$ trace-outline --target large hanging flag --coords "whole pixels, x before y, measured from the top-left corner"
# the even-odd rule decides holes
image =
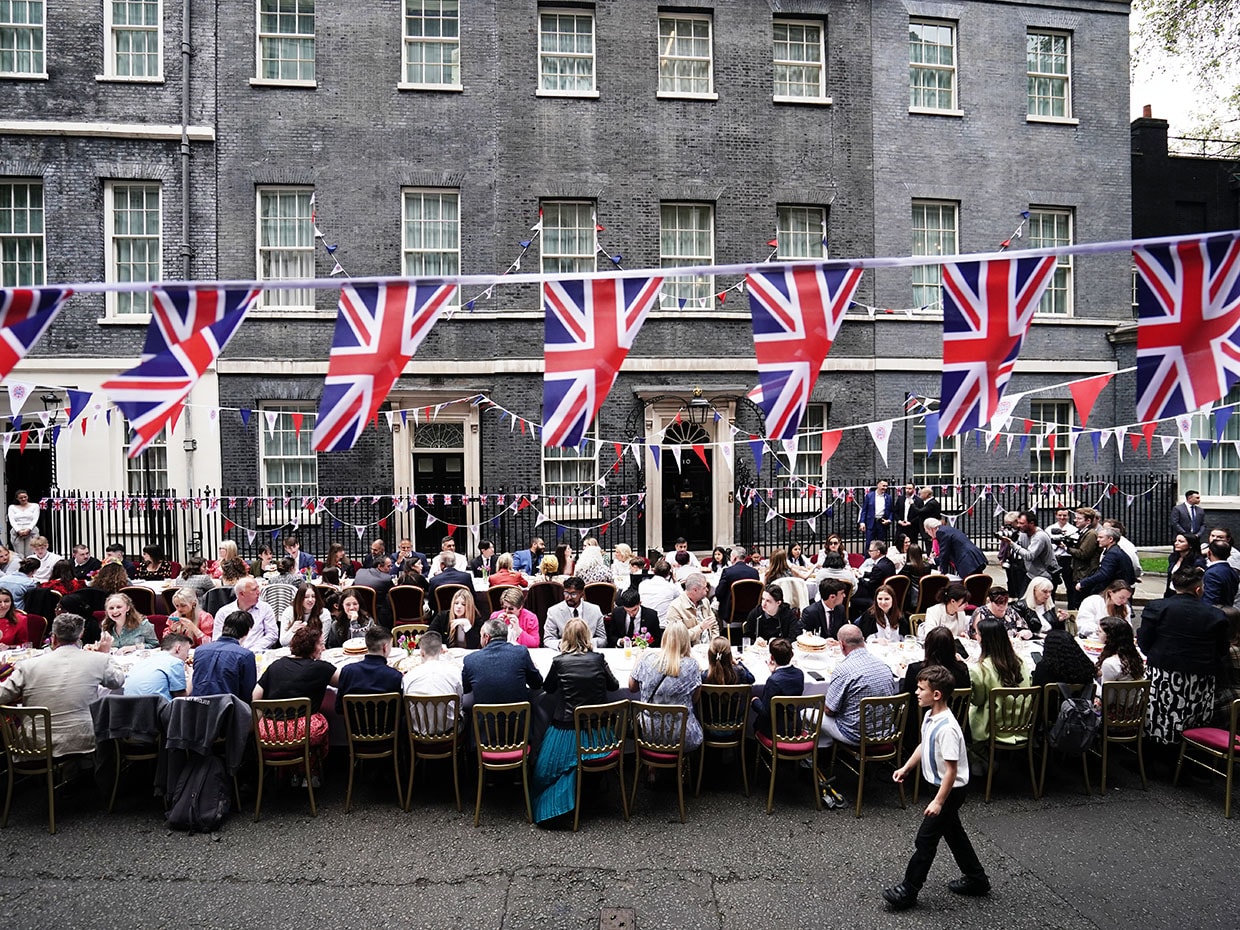
[[[172,286],[154,288],[152,294],[152,314],[142,361],[135,367],[102,384],[112,402],[126,415],[134,434],[129,453],[130,459],[140,454],[168,423],[175,426],[185,398],[235,333],[260,291],[256,289],[227,289]]]
[[[328,370],[312,440],[315,451],[344,451],[352,448],[368,422],[374,419],[396,380],[456,292],[456,284],[392,282],[384,285],[345,286],[341,293]]]
[[[70,289],[56,288],[12,288],[0,290],[0,381],[8,376],[44,334],[59,312],[64,302],[72,293]]]
[[[759,384],[751,395],[766,414],[766,437],[781,440],[795,437],[817,378],[861,278],[861,268],[829,269],[820,264],[804,264],[770,272],[747,275]]]
[[[1054,276],[1056,259],[1054,255],[1037,258],[1017,258],[943,264],[942,272],[942,297],[944,313],[942,387],[940,409],[940,436],[947,437],[988,424],[996,413],[1034,313],[1042,295]]]
[[[577,447],[605,400],[643,322],[657,300],[663,279],[659,277],[589,280],[571,279],[545,282],[543,289],[545,314],[543,444],[549,447]]]
[[[1240,232],[1169,244],[1134,248],[1133,255],[1138,274],[1137,293],[1139,315],[1137,361],[1137,417],[1140,422],[1187,414],[1222,398],[1240,377]]]

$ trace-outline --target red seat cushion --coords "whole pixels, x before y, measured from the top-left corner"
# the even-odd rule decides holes
[[[1221,728],[1204,727],[1185,730],[1183,736],[1188,740],[1199,743],[1221,752],[1226,752],[1228,748],[1229,731]],[[1237,736],[1236,748],[1240,752],[1240,736]]]
[[[892,754],[895,750],[895,743],[884,743],[882,744],[871,744],[868,748],[868,754],[881,755]]]
[[[483,751],[481,754],[484,763],[499,764],[512,763],[520,761],[530,751],[528,746],[522,749],[503,751]]]
[[[677,753],[673,753],[661,752],[643,748],[640,751],[642,758],[657,762],[675,762],[679,757]]]
[[[781,753],[811,753],[815,745],[813,740],[806,739],[795,741],[782,741],[778,742],[778,748]],[[763,747],[770,750],[773,744],[772,737],[759,731],[754,734]]]

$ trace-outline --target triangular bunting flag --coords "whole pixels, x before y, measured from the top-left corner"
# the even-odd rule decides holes
[[[890,438],[892,421],[890,420],[867,424],[867,425],[875,445],[879,452],[886,466],[888,460],[888,446]]]
[[[833,430],[824,430],[822,434],[822,443],[821,464],[825,465],[835,453],[842,439],[842,430],[835,429]]]
[[[1069,387],[1081,425],[1085,426],[1094,405],[1100,393],[1115,375],[1109,373],[1089,378],[1072,382]]]

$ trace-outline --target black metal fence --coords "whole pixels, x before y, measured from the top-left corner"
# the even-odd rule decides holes
[[[1043,526],[1051,523],[1058,508],[1095,507],[1106,518],[1118,519],[1136,546],[1170,545],[1170,514],[1177,501],[1177,480],[1174,473],[1118,476],[1077,475],[1070,482],[1048,483],[1028,475],[993,478],[953,485],[931,485],[947,516],[985,550],[998,546],[994,534],[1002,521],[996,512],[1035,509]],[[869,487],[844,483],[831,487],[737,488],[736,499],[746,505],[737,518],[737,542],[767,551],[800,542],[806,549],[815,548],[832,533],[844,539],[850,551],[862,551],[865,536],[858,523],[864,493]],[[904,485],[892,483],[893,494]]]
[[[373,539],[382,538],[391,553],[401,538],[411,538],[426,552],[437,553],[442,536],[453,535],[459,552],[475,552],[480,539],[492,540],[500,552],[525,548],[535,535],[545,539],[549,551],[561,540],[579,549],[582,538],[595,535],[608,550],[623,541],[642,551],[645,537],[645,493],[605,493],[559,497],[486,488],[461,494],[417,494],[401,490],[325,496],[265,496],[253,491],[205,490],[188,494],[122,495],[100,492],[56,491],[43,501],[39,529],[51,539],[53,550],[66,554],[71,545],[82,542],[97,556],[111,543],[121,543],[131,555],[154,543],[177,561],[196,553],[214,559],[221,539],[235,540],[243,558],[253,558],[264,543],[278,550],[283,537],[296,532],[303,550],[322,558],[331,542],[343,543],[349,558],[362,558]]]

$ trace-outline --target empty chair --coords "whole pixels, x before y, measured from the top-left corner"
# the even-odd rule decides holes
[[[1146,680],[1136,681],[1112,681],[1104,683],[1101,690],[1101,726],[1095,751],[1101,754],[1101,770],[1100,793],[1105,794],[1108,774],[1109,750],[1112,744],[1131,746],[1135,750],[1143,789],[1148,790],[1143,757],[1143,737],[1150,694],[1150,682]]]
[[[16,776],[46,776],[49,833],[55,834],[55,766],[51,730],[51,712],[45,707],[1,706],[0,711],[0,733],[7,756],[8,779],[3,817],[0,827],[7,827]]]
[[[258,785],[255,806],[254,821],[260,820],[265,768],[270,767],[300,767],[305,775],[312,816],[318,816],[312,778],[310,731],[311,701],[307,698],[296,698],[289,700],[257,700],[252,702],[254,731],[258,763]]]
[[[738,645],[741,637],[742,626],[749,613],[758,605],[764,585],[758,579],[741,579],[733,583],[730,590],[730,603],[729,616],[721,619],[725,626],[728,639],[731,644]]]
[[[930,606],[938,602],[940,596],[949,583],[949,579],[946,575],[938,574],[931,574],[922,577],[919,584],[919,594],[915,613],[925,614]]]
[[[616,585],[608,582],[593,582],[585,585],[584,592],[584,600],[599,607],[604,616],[610,615],[614,607],[617,589]]]
[[[45,641],[47,630],[47,621],[44,616],[33,613],[27,613],[26,617],[27,627],[27,636],[35,648],[41,647]]]
[[[1041,688],[1036,686],[1020,688],[993,688],[989,694],[990,726],[988,744],[988,764],[985,802],[989,803],[995,766],[995,755],[997,751],[1026,751],[1034,799],[1040,798],[1040,784],[1035,770],[1033,739]]]
[[[969,609],[973,609],[982,605],[986,602],[987,595],[994,581],[988,574],[978,573],[965,577],[962,582],[969,594]]]
[[[685,823],[684,778],[686,732],[689,709],[682,705],[670,705],[631,701],[631,708],[636,750],[636,759],[630,808],[635,800],[643,765],[648,769],[672,769],[675,774],[681,823]]]
[[[582,705],[574,709],[577,761],[573,831],[578,829],[581,806],[582,776],[587,773],[597,774],[614,769],[618,773],[624,820],[629,820],[628,800],[625,791],[623,749],[627,731],[628,700],[600,705]]]
[[[475,813],[475,826],[479,825],[483,790],[486,771],[521,770],[527,818],[527,822],[532,822],[532,810],[529,789],[529,774],[531,707],[529,701],[499,705],[475,705],[473,711],[474,735],[477,749],[478,779]]]
[[[770,774],[766,812],[772,813],[778,762],[783,761],[798,764],[803,761],[810,761],[814,796],[817,810],[822,808],[822,797],[818,787],[819,771],[817,763],[819,733],[824,707],[823,695],[772,697],[770,707],[770,737],[761,731],[755,730],[755,782],[757,778],[758,763],[766,756]]]
[[[749,684],[723,685],[703,684],[700,689],[700,716],[703,731],[702,756],[700,760],[695,795],[700,795],[707,749],[735,750],[737,756],[742,777],[745,795],[749,796],[748,779],[744,756],[744,739],[753,687]]]
[[[459,779],[458,756],[461,727],[460,709],[461,699],[456,693],[432,696],[406,695],[405,701],[408,712],[410,763],[405,799],[405,809],[409,810],[412,803],[414,777],[418,763],[433,760],[451,760],[453,772],[452,782],[458,813],[462,808]]]
[[[271,606],[277,620],[279,620],[285,608],[292,604],[297,588],[293,585],[281,583],[275,583],[264,586],[259,598]]]
[[[416,585],[397,585],[389,589],[387,597],[391,613],[393,626],[402,624],[421,623],[424,618],[424,591]]]
[[[553,605],[563,601],[563,585],[558,582],[541,582],[530,585],[527,592],[525,607],[537,616],[539,630],[541,631],[545,623],[548,609]]]
[[[1177,784],[1184,762],[1189,761],[1225,778],[1224,817],[1230,819],[1233,788],[1235,777],[1236,759],[1240,752],[1240,699],[1234,699],[1230,706],[1229,728],[1205,727],[1188,729],[1183,732],[1180,752],[1172,784]],[[1197,758],[1198,753],[1205,758]]]
[[[123,587],[119,593],[127,595],[133,604],[134,608],[142,615],[147,616],[156,612],[156,596],[153,590],[146,587],[134,585]]]
[[[173,598],[179,589],[175,588],[168,588],[163,591],[160,596],[161,604],[164,609],[164,613],[168,615],[176,614],[176,610]]]
[[[857,761],[857,768],[853,769],[846,759],[844,763],[858,775],[857,796],[855,815],[860,818],[867,763],[889,762],[897,769],[902,763],[903,740],[910,706],[908,696],[902,693],[894,696],[864,698],[860,701],[859,744],[853,745],[836,740],[833,744],[831,766],[832,772],[838,756],[841,752]],[[902,782],[898,784],[901,809],[905,806],[904,786]]]
[[[405,807],[399,768],[398,740],[402,695],[395,692],[377,694],[348,694],[342,699],[349,754],[349,775],[345,811],[350,812],[355,772],[358,763],[366,760],[391,759],[398,807]]]
[[[142,762],[153,762],[159,758],[163,739],[161,712],[169,701],[161,695],[130,695],[108,694],[92,703],[90,708],[98,744],[96,761],[97,767],[107,760],[107,752],[112,754],[114,780],[108,806],[109,813],[113,810],[121,780],[122,769],[127,763]],[[151,766],[151,777],[148,784],[153,790],[155,779],[155,766]]]
[[[894,603],[904,612],[908,601],[911,584],[911,580],[908,576],[902,575],[894,575],[887,578],[883,583],[891,587],[894,593]]]

